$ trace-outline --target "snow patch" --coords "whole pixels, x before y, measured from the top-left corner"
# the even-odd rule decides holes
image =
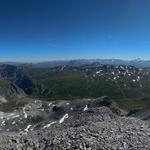
[[[86,105],[84,109],[83,110],[83,111],[87,111],[88,110],[88,106]]]
[[[24,118],[26,119],[28,116],[26,112],[25,111],[25,106],[23,109]]]
[[[47,128],[56,123],[56,121],[52,122],[51,122],[43,127],[43,129]]]
[[[31,126],[32,125],[28,125],[26,129],[23,130],[26,132],[28,132]]]
[[[49,103],[48,106],[50,107],[52,104],[53,103]]]
[[[112,78],[115,80],[116,80],[117,77]]]
[[[12,125],[16,124],[15,120],[14,122],[13,120]]]
[[[69,115],[67,114],[65,114],[59,121],[60,124],[64,122],[64,120],[68,118]]]
[[[100,71],[96,71],[96,74],[100,74],[102,70],[98,70]]]
[[[20,115],[16,115],[14,116],[10,117],[13,119],[20,117]]]
[[[138,83],[140,80],[140,76],[138,76],[137,79]]]
[[[4,120],[3,122],[2,120],[1,126],[5,126],[6,125]]]

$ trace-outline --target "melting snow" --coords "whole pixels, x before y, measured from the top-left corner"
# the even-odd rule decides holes
[[[116,80],[117,77],[112,78],[115,80]]]
[[[12,116],[12,119],[18,118],[20,115],[14,115],[16,116]]]
[[[87,111],[88,110],[88,106],[86,105],[84,109],[83,110],[83,111]]]
[[[113,70],[112,74],[114,75],[115,74]]]
[[[3,122],[2,120],[1,126],[5,126],[6,125],[4,120]]]
[[[59,121],[60,124],[64,122],[64,120],[68,118],[68,114],[65,114]]]
[[[23,108],[24,118],[27,118],[28,116],[26,112],[25,111],[25,107]]]
[[[28,132],[31,126],[32,125],[28,125],[26,129],[23,130],[26,132]]]
[[[123,70],[124,70],[126,69],[122,66],[119,67]]]
[[[53,122],[52,122],[43,127],[43,129],[47,128],[56,123],[56,121],[55,121]]]
[[[42,111],[46,110],[44,109],[44,108],[40,110]]]
[[[96,70],[96,74],[100,74],[101,70],[97,71]]]
[[[53,103],[49,103],[48,106],[51,106],[52,104]]]
[[[137,79],[138,83],[140,80],[140,76],[138,76]]]
[[[12,124],[13,125],[17,122],[13,121]]]

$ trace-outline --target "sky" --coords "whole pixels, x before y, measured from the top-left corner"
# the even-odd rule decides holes
[[[82,59],[105,58],[134,59],[138,58],[145,59],[150,59],[150,16],[149,18],[150,10],[150,0],[1,0],[0,3],[0,61],[15,61],[32,62],[56,60],[75,59]]]

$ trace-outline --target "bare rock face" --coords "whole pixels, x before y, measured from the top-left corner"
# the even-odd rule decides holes
[[[0,81],[4,83],[0,83],[0,96],[1,96],[5,99],[6,99],[9,98],[7,99],[20,98],[27,96],[26,95],[24,91],[16,85],[12,83],[7,81],[2,81],[2,80]]]
[[[0,96],[0,104],[7,103],[7,99],[2,96]]]
[[[150,123],[131,117],[124,116],[122,112],[109,98],[105,97],[95,99],[86,99],[70,101],[62,101],[42,102],[38,100],[34,100],[16,110],[12,113],[0,113],[0,149],[10,150],[98,150],[96,149],[105,150],[150,150]]]
[[[0,80],[2,80],[6,82],[7,81],[12,81],[13,84],[11,85],[15,87],[12,88],[18,90],[16,89],[20,89],[19,88],[23,90],[22,91],[26,92],[28,95],[29,89],[29,88],[33,86],[32,82],[26,74],[25,76],[25,74],[19,67],[11,65],[7,65],[4,64],[0,65]],[[17,86],[18,88],[16,88]],[[16,92],[18,91],[14,91]]]

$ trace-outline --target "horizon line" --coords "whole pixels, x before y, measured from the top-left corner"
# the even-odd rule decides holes
[[[137,60],[141,61],[139,60],[144,61],[150,61],[150,59],[144,59],[140,58],[128,59],[114,58],[76,58],[74,59],[58,59],[50,60],[36,61],[20,61],[16,60],[4,61],[0,61],[0,63],[19,63],[24,64],[24,63],[28,64],[43,63],[50,62],[65,61],[69,61],[84,60],[114,60],[129,61],[133,61]]]

